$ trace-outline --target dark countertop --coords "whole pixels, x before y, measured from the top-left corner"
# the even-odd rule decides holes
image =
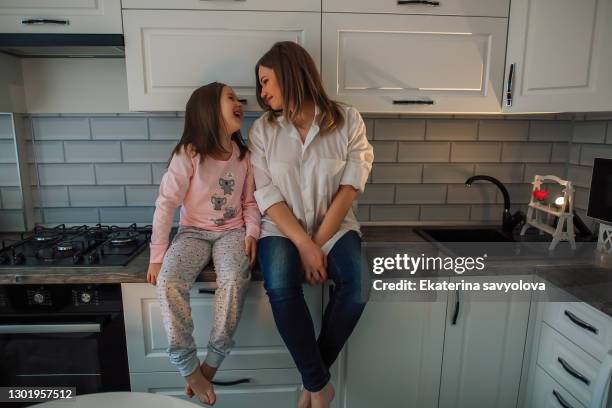
[[[487,262],[487,274],[493,274],[497,271],[514,274],[535,274],[572,295],[611,316],[612,316],[612,270],[599,268],[584,259],[544,259],[512,261],[510,269],[508,262],[503,260]],[[149,252],[145,250],[125,267],[28,268],[12,267],[0,267],[0,284],[48,284],[71,283],[145,283],[148,264]],[[414,230],[414,227],[370,226],[362,226],[364,242],[369,243],[416,242],[426,243]],[[215,282],[215,276],[212,266],[207,266],[196,281]],[[262,280],[261,274],[255,269],[252,280]]]

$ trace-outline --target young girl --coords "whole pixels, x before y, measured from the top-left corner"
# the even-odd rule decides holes
[[[186,392],[189,396],[196,395],[203,403],[213,405],[217,399],[210,381],[233,345],[232,338],[238,324],[256,253],[256,242],[260,233],[260,214],[254,198],[254,184],[248,152],[240,137],[243,114],[241,105],[231,87],[215,82],[202,87],[193,92],[186,106],[184,131],[181,139],[173,150],[167,171],[162,178],[154,215],[150,262],[147,281],[156,285],[165,329],[169,345],[167,350],[171,361],[186,379]],[[215,293],[214,319],[205,360],[200,367],[193,335],[193,322],[190,314],[189,293],[196,278],[212,257],[215,266],[217,288]],[[175,209],[181,204],[179,231],[168,248],[168,241]]]

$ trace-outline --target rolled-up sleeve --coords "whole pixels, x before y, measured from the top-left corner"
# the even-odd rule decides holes
[[[343,172],[340,185],[350,185],[362,192],[364,191],[366,182],[372,167],[374,157],[372,145],[368,141],[366,135],[366,126],[359,112],[356,109],[352,108],[347,111],[348,131],[348,145],[347,162]]]
[[[254,196],[262,216],[271,205],[285,200],[280,190],[272,181],[264,147],[264,139],[263,128],[259,120],[253,124],[249,133],[249,140],[248,144],[251,155],[251,161],[255,183],[255,189]]]

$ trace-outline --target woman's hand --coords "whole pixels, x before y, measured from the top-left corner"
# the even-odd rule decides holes
[[[325,254],[318,245],[311,240],[308,240],[297,246],[304,269],[306,281],[311,284],[317,284],[325,282],[327,278],[327,258]]]
[[[247,256],[249,259],[249,268],[253,268],[255,262],[256,256],[256,250],[257,240],[253,237],[249,235],[247,235],[245,239],[245,252]]]
[[[156,285],[157,280],[157,276],[158,276],[161,269],[162,264],[160,263],[150,263],[148,268],[147,275],[147,282],[152,283],[150,284]]]

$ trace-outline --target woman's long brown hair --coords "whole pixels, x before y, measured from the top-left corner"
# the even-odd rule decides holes
[[[320,111],[318,119],[320,132],[323,135],[342,127],[344,123],[344,118],[340,104],[330,99],[325,91],[319,74],[312,58],[305,49],[298,44],[288,41],[275,43],[271,49],[262,56],[255,66],[256,94],[259,105],[267,112],[269,121],[273,122],[275,118],[282,114],[294,124],[306,101],[312,100],[318,107]],[[262,87],[259,81],[258,71],[260,66],[264,66],[273,70],[277,78],[282,95],[283,103],[282,112],[273,111],[265,102],[261,96]]]
[[[183,150],[200,155],[200,162],[204,162],[205,156],[229,153],[222,147],[220,131],[226,127],[221,111],[221,105],[220,101],[223,89],[226,85],[218,82],[214,82],[194,90],[187,103],[185,112],[184,129],[181,138],[171,153],[169,162],[175,154],[179,154]],[[248,149],[242,139],[240,130],[232,134],[231,139],[238,145],[240,152],[239,159],[242,160]]]

